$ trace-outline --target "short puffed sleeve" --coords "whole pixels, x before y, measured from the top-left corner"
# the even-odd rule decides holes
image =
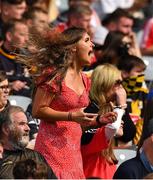
[[[51,75],[53,71],[53,68],[47,68],[43,70],[42,75],[38,77],[36,83],[37,81],[36,85],[37,83],[37,87],[43,88],[45,92],[46,91],[50,93],[58,93],[60,91],[60,87],[57,83],[58,80],[59,82],[60,77],[58,76],[52,80],[50,80]]]

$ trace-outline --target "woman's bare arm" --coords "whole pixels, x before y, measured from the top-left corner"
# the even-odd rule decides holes
[[[53,109],[49,107],[51,102],[54,99],[52,98],[56,98],[54,94],[49,93],[45,91],[41,88],[38,88],[36,92],[33,104],[32,113],[35,118],[39,118],[44,120],[48,122],[52,122],[53,123],[57,121],[70,121],[70,119],[68,117],[69,112],[56,111]],[[83,110],[79,110],[81,111],[73,112],[71,119],[71,121],[73,121],[77,122],[81,124],[84,123],[82,124],[90,125],[90,123],[94,121],[97,115],[89,113],[84,113]]]

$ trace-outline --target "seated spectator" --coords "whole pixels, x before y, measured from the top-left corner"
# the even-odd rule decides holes
[[[29,76],[28,70],[23,67],[22,64],[16,62],[16,55],[12,54],[15,53],[21,53],[21,49],[26,46],[26,45],[28,38],[28,28],[24,21],[22,20],[14,20],[5,26],[5,39],[3,44],[1,48],[0,49],[0,70],[1,70],[5,71],[8,78],[9,82],[11,85],[11,92],[14,96],[15,95],[31,96],[31,80]]]
[[[99,114],[103,114],[112,110],[109,103],[111,102],[113,103],[114,111],[117,112],[117,120],[113,123],[109,123],[105,126],[98,128],[91,129],[85,132],[82,137],[82,154],[84,171],[86,178],[91,177],[99,177],[103,179],[111,179],[113,176],[116,169],[117,160],[113,152],[113,142],[111,142],[114,135],[123,136],[123,129],[122,118],[125,111],[126,105],[126,93],[123,87],[120,83],[122,79],[121,76],[121,72],[114,66],[109,64],[105,64],[104,66],[99,66],[93,71],[91,79],[91,83],[90,96],[91,102],[94,102],[99,108]],[[99,123],[103,122],[99,118]],[[130,121],[127,118],[126,121]]]
[[[15,179],[47,179],[48,175],[48,168],[45,163],[42,162],[40,163],[31,159],[27,159],[22,161],[17,162],[13,169],[13,175]]]
[[[143,60],[135,56],[129,55],[127,56],[125,56],[119,63],[118,68],[122,71],[123,85],[127,93],[127,106],[130,113],[131,118],[136,125],[137,129],[136,135],[134,139],[134,144],[137,144],[140,138],[142,130],[143,119],[144,115],[144,109],[147,97],[148,91],[144,78],[144,71],[146,67],[146,66],[143,61]]]
[[[0,112],[3,112],[10,104],[8,100],[9,92],[10,92],[10,88],[7,77],[4,71],[0,71]],[[28,120],[28,124],[30,128],[30,142],[29,146],[32,143],[31,140],[36,138],[37,132],[38,132],[39,122],[41,122],[37,119],[32,118],[31,112],[31,108],[32,108],[29,104],[29,108],[28,108],[26,113]]]
[[[27,119],[23,109],[17,106],[9,106],[9,107],[4,110],[6,111],[1,112],[0,115],[1,122],[0,123],[0,138],[3,142],[3,149],[4,147],[3,157],[1,161],[0,172],[0,178],[5,179],[13,179],[13,169],[15,165],[18,161],[21,161],[27,159],[33,159],[33,160],[38,162],[39,163],[44,162],[42,163],[46,163],[46,162],[43,156],[37,152],[26,148],[29,142],[29,130],[30,130],[27,123]],[[48,178],[56,178],[51,168],[49,168],[48,174]]]

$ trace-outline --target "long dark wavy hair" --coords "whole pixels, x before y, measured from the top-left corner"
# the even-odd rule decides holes
[[[61,33],[55,28],[50,29],[45,32],[41,34],[39,34],[35,32],[31,33],[30,36],[29,44],[33,47],[34,51],[28,55],[17,55],[17,60],[21,63],[25,65],[29,68],[34,67],[36,67],[37,71],[33,75],[34,78],[36,74],[37,76],[42,75],[45,69],[47,68],[51,68],[52,70],[51,72],[47,73],[46,74],[38,84],[38,85],[45,82],[49,81],[49,82],[58,76],[61,78],[58,78],[57,84],[61,85],[61,83],[63,79],[64,78],[68,68],[72,65],[73,61],[74,54],[73,47],[75,47],[77,42],[82,38],[84,33],[86,33],[86,31],[82,28],[75,27],[71,27]]]

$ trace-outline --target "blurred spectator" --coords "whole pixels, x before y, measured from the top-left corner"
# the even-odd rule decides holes
[[[42,32],[42,30],[48,28],[49,26],[49,20],[48,16],[47,11],[44,10],[40,8],[36,7],[31,7],[33,8],[29,8],[23,15],[23,19],[24,17],[30,30],[32,30],[33,29],[39,31],[37,32]]]
[[[0,26],[0,39],[3,39],[5,35],[5,33],[3,31],[4,24],[9,22],[10,20],[15,19],[20,19],[22,18],[22,14],[25,12],[26,8],[26,1],[24,0],[2,0],[1,3],[1,9]]]
[[[40,163],[31,159],[27,159],[22,161],[17,162],[13,169],[13,175],[15,179],[47,179],[48,177],[48,168],[45,163],[42,162]]]
[[[42,155],[41,156],[38,152],[26,148],[29,142],[29,130],[30,130],[27,123],[27,119],[23,109],[17,106],[10,106],[4,110],[0,115],[1,122],[0,123],[0,138],[3,142],[3,146],[4,150],[3,154],[3,158],[1,162],[0,174],[0,178],[5,179],[13,179],[13,169],[15,165],[18,161],[21,161],[27,159],[32,159],[38,162],[39,163],[44,162],[42,163],[46,163],[46,162]],[[48,178],[56,178],[56,177],[50,167],[48,173]]]
[[[26,47],[26,45],[28,38],[28,28],[26,24],[23,20],[15,20],[5,25],[5,39],[3,45],[0,49],[0,70],[1,70],[5,71],[12,89],[11,93],[15,95],[31,96],[31,89],[30,84],[31,86],[31,79],[30,81],[28,70],[24,68],[21,64],[17,63],[15,59],[16,57],[17,56],[12,53],[21,53],[21,49],[24,47]]]
[[[117,9],[110,14],[105,17],[102,22],[103,25],[110,31],[119,31],[127,35],[131,34],[133,25],[133,17],[129,14],[127,10],[124,10],[119,8]]]
[[[85,5],[80,5],[76,6],[72,6],[69,11],[68,17],[68,21],[64,23],[61,23],[57,25],[61,31],[63,31],[69,27],[76,26],[76,27],[80,27],[86,29],[86,31],[90,33],[91,34],[92,34],[91,32],[90,23],[92,11],[90,7]]]
[[[103,25],[110,31],[119,31],[126,35],[128,40],[129,39],[132,43],[132,45],[136,52],[136,56],[141,57],[141,54],[138,43],[137,42],[136,35],[132,30],[134,22],[133,18],[127,10],[125,10],[118,8],[112,13],[105,17],[105,18],[102,22]]]
[[[130,114],[131,118],[136,125],[137,129],[136,135],[134,139],[134,143],[137,144],[140,138],[142,130],[143,121],[145,104],[147,99],[148,89],[145,82],[144,73],[146,66],[143,61],[143,60],[135,56],[130,55],[126,55],[123,60],[121,60],[118,66],[118,67],[122,72],[123,81],[123,85],[127,93],[127,101],[128,107]]]
[[[75,7],[83,5],[84,6],[89,6],[91,8],[92,12],[90,24],[91,26],[96,27],[101,25],[101,22],[99,17],[96,12],[92,7],[93,0],[76,0],[78,1],[74,0],[70,0],[68,1],[69,5],[69,9],[71,9],[71,7]],[[62,22],[66,22],[68,21],[69,11],[70,10],[67,10],[63,12],[58,16],[56,21],[54,22],[58,23]]]
[[[101,18],[101,20],[105,18],[106,17],[118,8],[124,9],[128,9],[128,11],[132,16],[134,20],[134,24],[133,28],[135,32],[137,32],[142,29],[144,24],[145,20],[151,17],[152,13],[152,0],[121,0],[123,1],[117,0],[108,0],[104,1],[102,0],[98,0],[93,3],[94,10],[95,9]]]

